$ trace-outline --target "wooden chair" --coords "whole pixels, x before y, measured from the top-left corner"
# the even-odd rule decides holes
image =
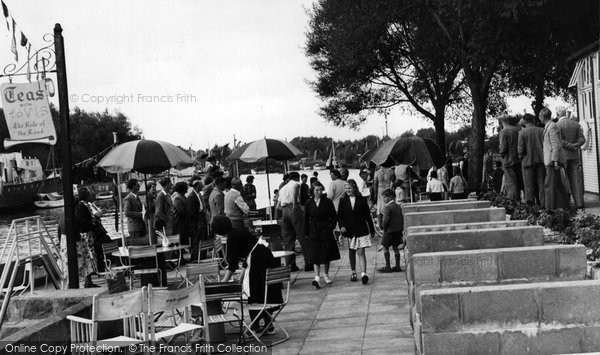
[[[289,338],[287,331],[276,322],[276,318],[281,312],[287,304],[289,300],[290,282],[291,284],[290,272],[291,274],[290,266],[268,268],[266,271],[264,298],[263,304],[255,305],[248,305],[247,308],[250,311],[264,312],[271,318],[270,322],[258,333],[252,330],[252,328],[259,319],[258,317],[251,321],[250,324],[244,324],[247,329],[261,344],[266,345],[259,339],[266,331],[272,325],[280,329],[284,334],[284,338],[274,341],[270,341],[270,346],[278,344],[288,340]],[[285,295],[282,303],[268,303],[268,294],[269,286],[272,285],[280,284],[285,282]]]
[[[194,316],[198,316],[198,306],[201,308],[201,315],[205,333],[205,338],[208,343],[211,341],[209,325],[229,323],[236,323],[239,328],[239,334],[238,343],[242,343],[244,334],[243,330],[244,326],[243,314],[242,287],[241,283],[231,282],[224,282],[206,283],[203,277],[199,277],[199,282],[203,291],[201,294],[201,301],[199,305],[192,306],[192,310],[197,309]],[[239,302],[240,308],[239,312],[234,312],[224,313],[221,306],[214,314],[209,314],[207,304],[209,302],[217,302],[221,303],[224,300],[229,300],[234,298]]]
[[[191,307],[192,305],[201,303],[201,295],[202,289],[200,283],[195,283],[188,287],[172,290],[154,288],[150,284],[148,288],[149,314],[151,337],[152,342],[164,340],[168,343],[178,335],[184,335],[185,345],[200,338],[198,331],[204,328],[203,326],[193,323]],[[173,322],[173,326],[160,331],[156,331],[156,325],[154,321],[154,316],[159,313],[171,313]],[[181,318],[178,324],[176,320],[175,314],[181,314]]]
[[[132,276],[140,275],[138,276],[156,273],[158,276],[159,286],[162,286],[162,272],[159,267],[157,253],[157,248],[155,244],[150,246],[133,246],[128,248],[128,253],[129,263],[132,267]],[[145,265],[140,265],[136,267],[133,260],[138,260],[140,259],[146,259],[148,263],[153,259],[154,261],[154,267],[149,267]],[[130,280],[130,288],[133,288],[133,276]]]
[[[71,344],[84,344],[99,347],[105,346],[120,347],[128,348],[129,346],[143,343],[148,345],[150,340],[150,330],[148,318],[148,304],[147,287],[138,289],[117,294],[102,294],[93,296],[92,312],[91,319],[68,315],[67,318],[70,322],[71,336]],[[113,338],[98,340],[98,326],[99,322],[109,321],[122,320],[123,324],[123,334]]]
[[[106,270],[113,275],[119,272],[126,272],[130,270],[130,265],[122,265],[122,259],[114,256],[111,254],[119,250],[118,243],[115,241],[111,242],[102,244],[102,248],[104,261]],[[114,265],[114,263],[118,258],[120,265]]]

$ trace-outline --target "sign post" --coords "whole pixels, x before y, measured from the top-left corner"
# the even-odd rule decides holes
[[[69,281],[69,288],[79,288],[79,281],[76,242],[75,237],[78,232],[74,227],[74,203],[72,183],[72,166],[71,143],[67,79],[64,46],[64,41],[60,24],[56,23],[54,30],[54,39],[56,58],[57,79],[59,104],[60,111],[59,115],[61,124],[61,138],[62,158],[63,168],[62,177],[64,200],[65,232],[67,240],[67,257]]]

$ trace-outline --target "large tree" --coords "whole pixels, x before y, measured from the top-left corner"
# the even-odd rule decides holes
[[[445,150],[444,128],[446,119],[445,108],[462,99],[460,68],[461,64],[453,48],[448,45],[441,32],[424,8],[410,5],[406,6],[396,0],[361,0],[350,2],[339,0],[321,0],[313,6],[307,39],[306,52],[317,75],[317,80],[312,83],[314,89],[325,103],[320,112],[323,117],[337,125],[356,128],[367,119],[370,114],[377,112],[381,113],[396,105],[409,102],[418,112],[431,120],[435,126],[437,143]]]
[[[493,0],[472,1],[468,0],[430,0],[419,2],[411,0],[405,2],[426,9],[444,35],[446,41],[455,51],[460,61],[465,80],[470,92],[473,108],[471,125],[472,129],[469,141],[471,167],[468,179],[472,187],[476,189],[481,178],[483,159],[487,111],[493,78],[498,74],[501,65],[515,48],[515,43],[521,40],[525,33],[515,37],[514,29],[520,17],[524,16],[527,12],[541,5],[544,1],[510,0],[497,1]]]
[[[573,68],[566,60],[572,54],[589,44],[598,39],[600,25],[599,4],[597,0],[555,0],[546,2],[541,6],[519,18],[518,22],[514,29],[515,36],[522,34],[528,35],[519,37],[519,41],[515,42],[515,49],[506,64],[503,68],[509,78],[509,88],[518,94],[528,95],[534,98],[533,106],[536,116],[543,107],[545,97],[565,94]]]

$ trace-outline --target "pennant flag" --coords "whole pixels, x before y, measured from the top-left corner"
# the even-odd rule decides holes
[[[31,82],[31,74],[30,61],[30,57],[31,43],[29,43],[27,49],[27,59],[28,57],[27,64],[27,72],[26,76],[28,81]]]
[[[15,57],[15,61],[19,62],[18,61],[18,54],[16,44],[16,34],[15,32],[16,24],[13,17],[12,22],[12,36],[11,51],[14,53]]]
[[[1,1],[3,12],[6,21],[7,29],[8,30],[10,30],[8,18],[9,15],[7,6],[6,5],[4,2],[5,1]]]
[[[28,40],[26,36],[24,35],[22,31],[21,32],[21,38],[20,43],[22,47],[26,47],[26,46],[28,42]]]

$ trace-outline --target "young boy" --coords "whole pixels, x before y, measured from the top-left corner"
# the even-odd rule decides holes
[[[400,255],[398,247],[402,242],[403,232],[403,218],[401,206],[395,202],[395,193],[390,189],[386,189],[382,194],[385,205],[383,209],[382,227],[384,232],[381,244],[385,250],[384,253],[386,266],[378,270],[381,272],[401,272],[400,261]],[[395,265],[392,269],[390,266],[390,256],[389,247],[391,246],[394,252],[395,260]]]
[[[492,179],[493,187],[495,192],[500,193],[501,191],[503,177],[502,162],[500,161],[496,161],[494,167],[494,169],[492,173]]]

